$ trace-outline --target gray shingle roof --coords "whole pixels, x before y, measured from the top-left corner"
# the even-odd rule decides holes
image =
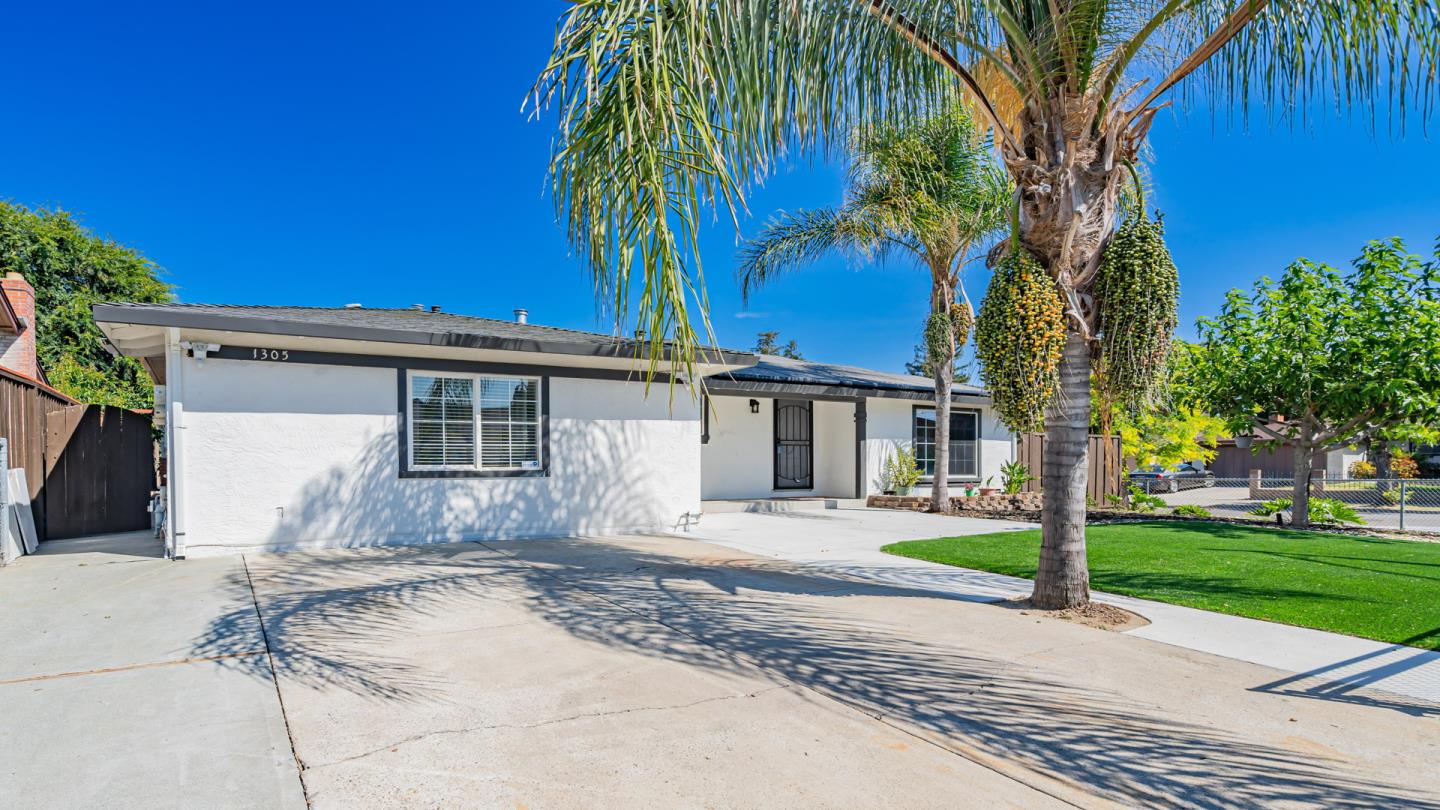
[[[100,303],[93,306],[94,320],[104,323],[137,324],[278,335],[285,335],[610,357],[634,357],[644,349],[637,341],[599,333],[419,309],[309,307],[245,305]],[[844,365],[806,361],[722,349],[709,360],[743,367],[709,377],[730,385],[752,383],[920,393],[933,391],[933,382],[928,378],[888,373]],[[959,396],[986,396],[983,390],[974,386],[956,385],[953,392]]]
[[[930,378],[881,372],[852,366],[790,359],[771,355],[761,355],[755,365],[711,376],[711,380],[759,383],[773,383],[859,389],[922,392],[934,392],[934,383]],[[968,385],[954,385],[953,392],[958,395],[985,396],[983,389]]]
[[[353,308],[179,304],[104,303],[93,306],[94,319],[99,322],[169,326],[217,330],[447,346],[631,358],[643,349],[641,342],[598,333],[419,309]],[[749,364],[754,357],[748,353],[723,351],[712,362]]]

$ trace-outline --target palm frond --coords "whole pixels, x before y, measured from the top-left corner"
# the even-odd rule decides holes
[[[560,119],[551,164],[555,203],[571,240],[593,273],[598,293],[622,323],[633,313],[649,337],[649,366],[654,372],[669,340],[674,361],[690,371],[713,334],[706,315],[698,250],[699,224],[705,211],[724,211],[738,223],[748,183],[764,175],[789,152],[830,148],[865,121],[904,118],[955,94],[952,75],[859,3],[842,0],[583,0],[567,11],[532,99],[535,108],[552,107]],[[923,33],[933,31],[943,18],[943,4],[918,2],[899,4]]]
[[[868,211],[864,206],[802,210],[791,213],[782,212],[772,219],[755,239],[748,241],[741,251],[738,273],[743,297],[747,302],[754,289],[769,282],[782,273],[816,261],[831,253],[846,253],[867,258],[878,258],[893,244],[883,224],[867,215]]]

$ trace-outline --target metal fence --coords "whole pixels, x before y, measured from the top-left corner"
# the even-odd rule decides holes
[[[1377,529],[1440,533],[1440,479],[1324,479],[1318,476],[1310,482],[1311,523],[1321,523],[1326,516],[1335,515],[1346,519],[1341,525],[1361,525]],[[1226,478],[1198,477],[1189,479],[1131,480],[1140,492],[1158,499],[1147,507],[1164,512],[1178,509],[1199,514],[1201,509],[1217,517],[1253,519],[1274,522],[1279,512],[1286,524],[1290,522],[1289,500],[1293,491],[1293,479],[1253,476],[1246,478]],[[1317,499],[1335,503],[1317,506]]]

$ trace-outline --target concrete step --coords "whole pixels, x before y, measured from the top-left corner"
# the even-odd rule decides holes
[[[816,511],[834,509],[865,508],[864,499],[811,497],[734,500],[712,500],[702,501],[702,513],[767,512]]]

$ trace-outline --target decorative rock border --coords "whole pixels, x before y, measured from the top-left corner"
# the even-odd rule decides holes
[[[1038,512],[1043,507],[1043,495],[1038,492],[1027,492],[1014,495],[955,496],[950,498],[950,512],[985,512],[989,513],[1020,512]],[[929,511],[932,499],[928,496],[871,495],[867,500],[867,506],[874,508],[900,509],[914,511]]]

